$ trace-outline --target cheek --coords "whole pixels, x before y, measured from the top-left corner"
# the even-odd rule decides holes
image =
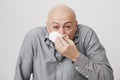
[[[54,32],[53,31],[53,29],[51,27],[47,27],[47,29],[48,33]]]

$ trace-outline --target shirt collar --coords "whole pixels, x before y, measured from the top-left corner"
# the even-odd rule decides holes
[[[49,34],[46,28],[46,33],[44,38],[44,42],[49,46],[53,47],[54,49],[54,43],[53,42],[49,40]]]

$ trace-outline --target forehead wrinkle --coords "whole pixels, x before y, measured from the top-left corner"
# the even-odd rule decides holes
[[[69,21],[61,24],[57,22],[53,21],[51,24],[63,25],[65,25],[69,23],[73,24],[72,23],[72,21]]]

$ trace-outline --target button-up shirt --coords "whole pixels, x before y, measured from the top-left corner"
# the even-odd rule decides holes
[[[80,54],[76,61],[74,62],[69,59],[61,54],[55,49],[54,44],[53,42],[49,40],[49,35],[47,31],[46,27],[40,27],[30,30],[25,37],[23,42],[17,62],[16,66],[16,70],[14,80],[30,80],[30,77],[32,73],[33,75],[33,80],[113,80],[113,72],[108,60],[106,56],[106,53],[104,48],[101,44],[96,34],[93,29],[87,26],[79,24],[73,40],[78,49],[80,53]]]

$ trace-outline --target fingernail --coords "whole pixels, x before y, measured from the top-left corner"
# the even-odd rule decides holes
[[[69,39],[69,36],[67,35],[64,36],[66,37],[64,38]]]

